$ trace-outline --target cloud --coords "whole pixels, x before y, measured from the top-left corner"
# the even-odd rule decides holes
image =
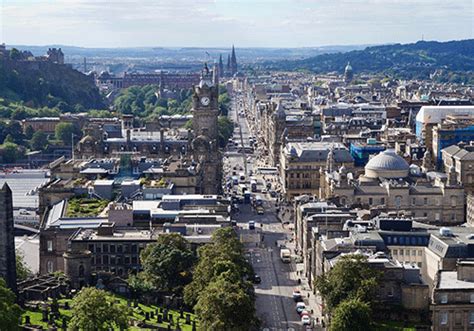
[[[56,0],[2,0],[0,7],[0,29],[2,39],[8,43],[38,44],[61,43],[88,46],[136,46],[141,45],[160,46],[221,46],[233,43],[251,46],[314,46],[328,44],[403,42],[416,40],[423,33],[433,39],[451,39],[472,38],[474,34],[473,3],[469,0],[447,1],[443,0],[245,0]]]

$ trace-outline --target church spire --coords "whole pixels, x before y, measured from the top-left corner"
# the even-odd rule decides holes
[[[227,72],[229,72],[230,74],[231,68],[231,59],[230,54],[228,54],[227,63]]]
[[[231,60],[231,72],[233,76],[237,71],[237,62],[236,58],[235,49],[234,45],[232,45]]]

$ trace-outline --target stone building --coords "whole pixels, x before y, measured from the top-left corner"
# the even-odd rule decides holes
[[[310,142],[289,142],[281,152],[280,163],[280,173],[281,177],[284,181],[284,192],[289,199],[299,195],[312,195],[320,197],[320,170],[328,168],[332,171],[338,167],[343,166],[348,169],[352,169],[354,160],[346,147],[340,143]]]
[[[470,195],[474,194],[474,144],[467,145],[461,142],[460,144],[447,147],[442,150],[443,168],[445,172],[448,172],[451,167],[453,167],[455,171],[456,175],[456,179],[458,183],[462,184],[466,193]]]
[[[455,270],[440,270],[437,275],[436,285],[433,291],[431,300],[432,322],[432,330],[437,331],[472,330],[474,326],[474,260],[459,260]]]
[[[447,175],[439,173],[422,173],[419,167],[410,167],[406,161],[392,150],[386,150],[369,160],[365,168],[365,174],[357,178],[345,168],[325,172],[322,188],[323,196],[327,199],[337,199],[341,205],[358,206],[365,208],[375,207],[388,212],[392,211],[398,213],[403,212],[412,216],[426,218],[433,224],[462,224],[465,220],[464,203],[465,205],[464,188],[457,182],[455,170],[452,166]]]
[[[15,247],[14,238],[14,225],[13,214],[12,191],[6,182],[0,190],[0,277],[4,278],[8,287],[16,293],[17,286]]]

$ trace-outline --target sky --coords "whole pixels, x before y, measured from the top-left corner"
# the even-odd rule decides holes
[[[474,38],[474,0],[231,0],[15,0],[0,0],[0,42],[18,45],[70,45],[88,47],[138,47],[143,46],[184,47],[222,47],[234,44],[238,47],[313,47],[329,45],[349,45],[417,42],[421,39],[442,41]]]

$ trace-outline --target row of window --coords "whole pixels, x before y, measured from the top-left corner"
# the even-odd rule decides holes
[[[429,237],[425,237],[419,236],[418,237],[412,236],[401,236],[389,235],[385,237],[388,246],[389,245],[398,245],[427,246],[429,242]]]
[[[142,250],[145,246],[145,244],[113,244],[101,243],[97,243],[95,244],[90,244],[88,245],[88,249],[93,253],[137,253]]]
[[[422,250],[418,250],[412,249],[414,250],[407,249],[403,249],[397,250],[399,249],[393,249],[392,251],[392,255],[395,256],[420,256],[421,258],[422,254]]]
[[[93,262],[92,260],[93,265],[120,265],[124,264],[127,265],[131,265],[129,264],[135,265],[139,263],[139,260],[138,255],[127,255],[123,256],[107,255],[97,255],[93,257]]]
[[[448,312],[440,312],[439,317],[440,315],[440,324],[443,325],[447,325],[448,323]],[[469,315],[469,323],[470,325],[474,325],[474,312],[470,312]]]
[[[440,293],[439,296],[439,303],[443,304],[447,304],[448,302],[448,294],[446,293]],[[474,303],[474,293],[470,293],[470,303]]]

